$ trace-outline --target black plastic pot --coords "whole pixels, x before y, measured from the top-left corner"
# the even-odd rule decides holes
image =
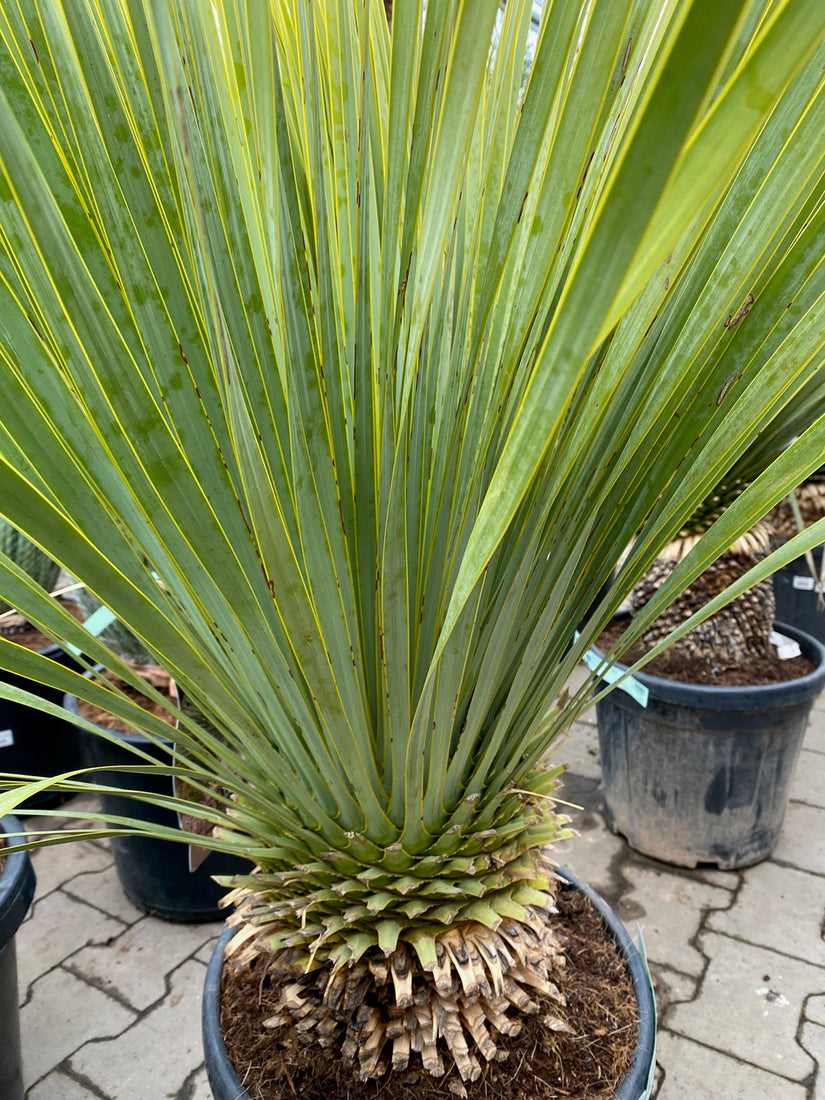
[[[639,1028],[633,1061],[622,1083],[613,1095],[612,1100],[639,1100],[645,1091],[655,1058],[656,1012],[653,992],[644,962],[625,928],[601,896],[567,870],[557,869],[558,874],[570,885],[561,887],[579,890],[590,900],[626,961],[633,985],[637,1006]],[[232,930],[227,928],[216,943],[207,971],[202,1004],[202,1026],[205,1057],[208,1079],[214,1100],[251,1100],[227,1054],[220,1023],[220,993],[224,951]]]
[[[825,683],[825,647],[816,639],[784,623],[776,623],[777,630],[795,639],[817,668],[807,676],[789,682],[749,687],[723,687],[689,684],[639,673],[635,677],[650,692],[646,709],[620,688],[596,704],[606,819],[611,830],[624,836],[633,849],[665,862],[690,867],[705,862],[726,870],[751,865],[769,856],[778,840],[788,803],[790,786],[813,702]]]
[[[776,618],[797,628],[825,643],[825,606],[818,606],[817,584],[811,573],[804,555],[785,566],[773,575],[774,592],[776,604]],[[822,564],[823,546],[819,545],[812,552],[817,578],[820,574]]]
[[[121,886],[129,900],[141,910],[171,922],[192,923],[220,920],[226,916],[226,910],[219,906],[219,900],[227,891],[213,880],[213,876],[249,873],[250,862],[235,856],[212,852],[195,871],[189,871],[188,850],[186,844],[137,836],[112,838],[111,844],[116,869]],[[138,746],[162,763],[170,763],[171,755],[167,748],[153,744],[139,734],[118,732],[114,741],[88,734],[88,751],[92,765],[113,769],[96,773],[95,778],[100,784],[160,795],[171,795],[171,778],[161,775],[133,774],[117,771],[117,767],[141,762],[126,746],[130,744]],[[102,812],[109,815],[129,817],[175,829],[178,824],[175,812],[120,795],[101,793]],[[78,714],[77,699],[67,696],[64,705]]]
[[[15,935],[27,912],[34,896],[35,875],[27,853],[16,853],[8,856],[0,878],[0,1096],[5,1100],[24,1100],[20,1038]],[[0,833],[14,833],[20,831],[20,823],[16,817],[10,815],[0,819]]]
[[[84,766],[83,742],[73,724],[31,707],[0,698],[0,772],[40,775],[57,775]],[[44,686],[34,681],[11,674],[4,674],[4,681],[59,705],[64,700],[62,691]],[[21,804],[20,810],[40,808],[56,805],[67,796],[47,789]],[[75,660],[55,645],[39,652],[57,662],[75,669],[80,667]]]

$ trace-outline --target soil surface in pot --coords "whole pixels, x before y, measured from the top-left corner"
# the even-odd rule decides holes
[[[510,1051],[506,1061],[489,1063],[480,1058],[484,1072],[477,1082],[465,1084],[468,1100],[606,1100],[614,1095],[633,1058],[638,1027],[636,1001],[626,965],[590,902],[579,891],[562,885],[558,893],[559,925],[568,961],[560,975],[553,975],[567,1000],[566,1016],[574,1034],[556,1033],[543,1024],[544,1012],[520,1018],[524,1025],[517,1038],[497,1039],[497,1045]],[[316,1045],[304,1046],[287,1029],[266,1030],[262,1026],[277,999],[274,984],[254,966],[237,976],[225,969],[222,984],[222,1022],[227,1050],[252,1100],[391,1100],[442,1100],[464,1094],[454,1065],[441,1078],[434,1078],[415,1068],[411,1059],[410,1068],[375,1081],[359,1082],[339,1059]],[[560,1009],[554,1002],[549,1008],[555,1016]]]
[[[0,636],[8,640],[34,651],[41,651],[52,647],[55,643],[30,624],[21,616],[12,612],[0,615]],[[67,597],[57,597],[58,601],[62,607],[75,617],[78,621],[83,622],[83,614],[76,601]]]
[[[754,686],[791,681],[807,675],[815,669],[815,664],[804,655],[788,659],[781,659],[772,652],[764,658],[752,658],[741,664],[713,664],[698,658],[691,658],[673,651],[665,651],[646,665],[643,670],[647,674],[684,683],[720,686]],[[627,627],[628,619],[614,621],[597,639],[596,646],[603,652],[607,652],[616,642]],[[637,642],[622,654],[620,659],[622,664],[631,665],[644,656],[646,652],[645,646]]]
[[[106,729],[121,732],[132,732],[131,728],[114,715],[78,698],[77,703],[80,714],[85,718]],[[100,674],[102,679],[110,681],[147,711],[169,722],[172,716],[162,707],[111,673],[104,672]],[[169,694],[170,675],[157,666],[135,666],[135,671],[146,679],[162,693]]]

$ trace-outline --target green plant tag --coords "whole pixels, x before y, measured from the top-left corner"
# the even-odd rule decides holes
[[[637,701],[643,707],[648,707],[649,689],[631,675],[618,684],[619,688],[624,691]],[[597,671],[605,658],[594,650],[590,649],[584,654],[583,659],[586,665],[593,671]],[[601,678],[608,684],[615,683],[624,674],[624,670],[615,666],[600,672]]]
[[[87,631],[96,637],[112,623],[116,618],[115,614],[108,608],[104,606],[100,606],[85,620],[84,625]]]
[[[97,638],[116,618],[115,614],[108,608],[101,604],[84,622],[84,626],[87,631]],[[71,653],[75,656],[79,656],[81,651],[73,645],[64,642],[63,647],[64,651]]]

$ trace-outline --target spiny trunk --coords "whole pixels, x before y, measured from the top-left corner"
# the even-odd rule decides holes
[[[5,554],[47,591],[52,591],[56,584],[61,567],[13,527],[0,519],[0,549]],[[13,611],[7,603],[0,601],[0,612]],[[14,621],[14,628],[19,629],[19,623]]]
[[[260,956],[282,980],[282,999],[269,1024],[274,1028],[290,1025],[305,1042],[335,1047],[361,1078],[375,1078],[419,1058],[424,1070],[436,1076],[445,1071],[444,1057],[453,1059],[463,1079],[474,1080],[481,1075],[480,1059],[502,1058],[501,1041],[520,1031],[519,1015],[539,1011],[535,997],[561,999],[552,974],[562,962],[553,924],[557,880],[546,854],[547,846],[571,835],[566,817],[555,812],[549,795],[558,783],[558,772],[541,772],[542,796],[513,792],[503,796],[501,821],[495,828],[456,830],[434,840],[430,851],[416,856],[397,849],[380,853],[375,862],[357,861],[351,852],[316,852],[305,865],[265,869],[224,881],[235,888],[225,901],[236,907],[227,922],[236,929],[226,954],[241,968]],[[548,1026],[565,1027],[562,1017],[550,1012]]]
[[[476,922],[459,922],[435,937],[435,959],[425,967],[411,944],[401,942],[389,956],[376,947],[368,951],[354,965],[335,968],[331,962],[312,970],[306,952],[288,948],[271,954],[269,967],[281,980],[281,997],[276,1013],[263,1024],[271,1028],[291,1027],[302,1042],[340,1050],[342,1059],[363,1080],[381,1077],[390,1070],[403,1071],[418,1057],[425,1072],[437,1077],[445,1073],[445,1057],[452,1057],[463,1081],[476,1081],[482,1074],[481,1060],[506,1059],[506,1039],[520,1033],[519,1015],[539,1012],[536,994],[557,1004],[558,1012],[545,1015],[548,1027],[569,1031],[563,1015],[563,998],[552,976],[564,962],[553,924],[556,880],[549,863],[539,854],[535,873],[546,876],[552,888],[544,906],[528,906],[523,920],[501,919],[494,930]],[[245,945],[243,931],[234,939],[237,966],[264,950],[260,943]],[[241,890],[232,899],[240,906],[229,922],[242,923],[249,898]]]
[[[768,655],[770,651],[769,635],[773,627],[775,609],[772,582],[768,577],[691,631],[671,647],[670,653],[707,660],[715,664],[732,665]],[[770,527],[762,522],[740,539],[690,585],[674,604],[663,613],[643,635],[642,642],[648,649],[658,643],[674,629],[770,553]],[[639,613],[694,544],[696,538],[682,538],[669,545],[658,560],[632,591],[630,598],[631,609],[634,615]]]
[[[805,527],[825,517],[825,474],[819,474],[819,480],[812,479],[800,486],[794,493]],[[776,538],[783,541],[787,541],[798,533],[797,523],[790,505],[786,499],[776,506],[770,514],[769,519]]]

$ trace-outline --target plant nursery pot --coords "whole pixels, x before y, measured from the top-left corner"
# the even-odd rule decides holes
[[[131,902],[141,910],[171,922],[192,923],[222,920],[227,911],[219,906],[219,901],[227,891],[213,880],[212,876],[248,873],[250,862],[237,856],[213,852],[193,871],[189,870],[187,844],[136,836],[112,838],[111,844],[116,869],[122,889]],[[161,762],[169,762],[172,754],[162,746],[154,745],[140,734],[116,732],[117,742],[87,734],[88,749],[92,764],[113,770],[96,773],[96,781],[103,785],[115,785],[125,789],[163,795],[171,795],[171,781],[168,776],[124,773],[115,770],[119,766],[134,764],[139,761],[125,746],[130,744],[138,746]],[[114,816],[127,816],[171,828],[178,827],[176,814],[171,810],[158,807],[121,795],[101,793],[102,812]],[[64,704],[75,713],[79,713],[76,698],[67,696]]]
[[[0,1096],[5,1100],[24,1100],[20,1037],[15,935],[28,910],[34,895],[35,875],[28,853],[15,853],[7,857],[0,879]],[[0,834],[20,831],[20,821],[10,814],[0,820]]]
[[[84,766],[83,740],[73,724],[33,708],[0,698],[0,771],[14,773],[37,775],[57,775]],[[63,692],[19,676],[5,673],[6,682],[56,704],[62,704]],[[45,790],[22,803],[21,810],[49,807],[58,804],[66,797],[60,792]],[[38,652],[56,662],[75,669],[81,667],[56,645]]]
[[[556,868],[557,874],[569,884],[568,888],[578,890],[589,899],[624,959],[631,978],[636,1001],[639,1026],[634,1055],[625,1077],[613,1095],[605,1100],[637,1100],[645,1094],[653,1070],[655,1057],[656,1011],[652,987],[645,963],[625,928],[601,896],[567,870]],[[223,1039],[220,1018],[220,1000],[224,950],[233,930],[226,928],[216,944],[207,970],[202,1005],[202,1027],[207,1076],[214,1100],[252,1100],[229,1058]]]
[[[776,618],[801,630],[822,642],[825,642],[825,606],[819,607],[817,585],[804,556],[790,563],[774,573],[773,582],[776,607]],[[812,551],[817,577],[820,573],[823,554],[823,544]]]
[[[788,682],[746,687],[694,685],[637,672],[636,678],[649,692],[647,708],[619,688],[596,704],[606,819],[611,830],[624,836],[632,848],[664,862],[689,867],[705,862],[728,870],[757,863],[770,855],[779,837],[789,798],[790,786],[813,703],[825,683],[825,647],[816,639],[791,626],[777,622],[776,629],[797,641],[802,651],[817,666],[810,674]]]

